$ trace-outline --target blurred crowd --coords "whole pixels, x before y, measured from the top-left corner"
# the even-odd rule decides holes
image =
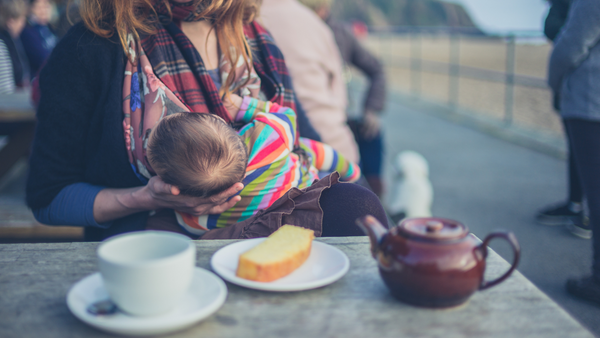
[[[71,25],[67,16],[67,1],[37,0],[0,0],[0,94],[8,94],[29,86],[47,59],[60,38]]]

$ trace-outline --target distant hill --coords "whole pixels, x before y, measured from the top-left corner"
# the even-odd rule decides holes
[[[437,0],[335,0],[332,10],[332,15],[338,19],[345,21],[350,21],[359,20],[371,26],[387,27],[392,26],[427,27],[448,27],[466,29],[472,29],[479,32],[479,31],[464,8],[460,5]]]

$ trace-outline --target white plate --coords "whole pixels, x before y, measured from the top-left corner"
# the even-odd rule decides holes
[[[214,313],[221,307],[227,297],[227,289],[225,283],[213,273],[204,269],[196,267],[191,287],[179,305],[171,311],[163,315],[144,317],[135,317],[119,311],[115,314],[99,316],[91,314],[87,310],[88,306],[97,301],[109,298],[99,271],[82,279],[71,288],[67,296],[67,304],[71,312],[82,321],[101,330],[124,335],[159,335],[183,329],[192,325]]]
[[[348,257],[340,250],[327,244],[317,241],[313,241],[311,252],[305,263],[289,275],[271,282],[260,282],[244,279],[236,276],[239,255],[265,240],[265,238],[255,238],[234,243],[220,249],[212,256],[211,261],[212,269],[224,279],[232,283],[249,288],[260,290],[281,292],[292,291],[298,291],[316,288],[330,284],[336,281],[346,274],[349,269],[350,265]]]

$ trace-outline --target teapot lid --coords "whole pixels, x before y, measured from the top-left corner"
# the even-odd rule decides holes
[[[404,220],[397,226],[397,231],[401,234],[407,237],[414,238],[424,239],[432,241],[443,241],[460,239],[466,236],[469,232],[468,228],[460,222],[452,220],[439,218],[409,218]]]

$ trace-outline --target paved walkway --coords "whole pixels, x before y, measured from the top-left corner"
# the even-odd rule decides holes
[[[494,229],[509,229],[515,233],[522,247],[521,261],[519,270],[537,286],[562,306],[600,338],[600,307],[576,300],[567,295],[564,289],[564,282],[568,276],[579,276],[589,272],[591,263],[591,241],[574,237],[563,228],[537,225],[532,217],[539,207],[562,200],[566,195],[566,166],[563,160],[499,139],[490,135],[438,117],[395,96],[391,96],[384,118],[385,137],[388,154],[386,162],[395,154],[403,150],[414,150],[424,155],[429,161],[434,194],[433,214],[437,216],[460,220],[481,239]],[[0,204],[24,200],[24,169],[11,182],[0,189]],[[507,260],[511,260],[511,250],[503,242],[492,242],[492,247]]]
[[[600,338],[600,307],[571,298],[564,289],[565,280],[570,276],[589,274],[591,263],[591,241],[578,238],[572,235],[562,227],[551,227],[535,224],[534,215],[539,208],[566,198],[566,161],[497,138],[485,133],[449,121],[421,110],[397,97],[391,97],[384,118],[385,139],[387,147],[387,164],[394,155],[403,150],[413,150],[422,154],[429,162],[431,179],[434,190],[433,215],[459,220],[468,226],[473,233],[482,239],[494,229],[508,229],[514,232],[522,247],[521,261],[518,269],[537,286],[562,306],[596,335]],[[509,245],[497,240],[490,246],[508,260],[513,259]]]

